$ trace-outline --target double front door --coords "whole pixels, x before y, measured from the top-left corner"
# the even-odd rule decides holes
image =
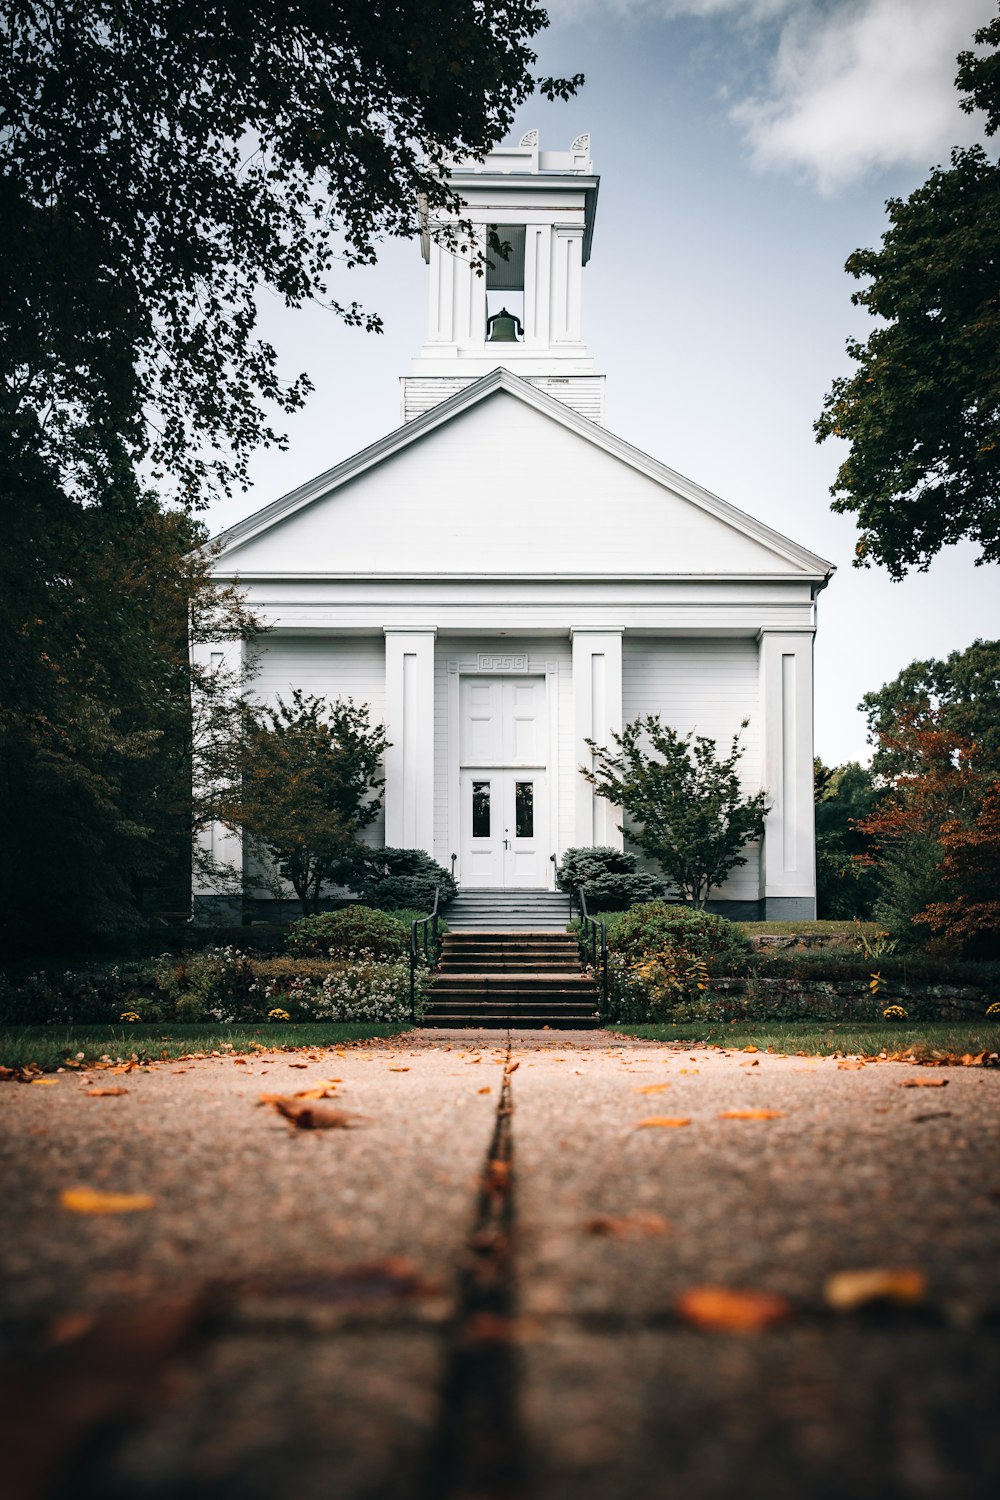
[[[473,888],[544,888],[549,875],[550,835],[546,802],[548,742],[545,677],[466,676],[461,680],[460,786],[461,862],[459,874],[462,885]]]
[[[545,884],[546,839],[545,771],[501,769],[463,770],[461,791],[464,835],[461,877],[463,885],[473,888],[506,888],[539,889]]]

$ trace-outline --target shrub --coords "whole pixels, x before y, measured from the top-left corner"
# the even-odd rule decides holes
[[[651,875],[637,870],[637,855],[609,847],[575,847],[566,851],[556,873],[557,884],[562,891],[573,892],[584,887],[589,909],[606,912],[625,910],[637,904],[656,899],[662,893],[663,881]]]
[[[439,889],[439,905],[442,909],[457,894],[457,885],[450,873],[422,849],[383,848],[371,851],[366,855],[362,877],[356,883],[361,900],[368,906],[384,911],[412,909],[422,916],[428,914],[433,904],[435,888]]]
[[[290,925],[286,938],[287,953],[300,957],[354,956],[363,954],[376,959],[388,960],[409,956],[409,928],[394,915],[364,906],[350,906],[337,911],[303,918]]]
[[[639,962],[647,955],[673,947],[682,949],[691,956],[704,959],[723,957],[735,959],[751,954],[751,945],[738,926],[721,916],[662,901],[652,901],[635,906],[631,910],[612,916],[607,924],[609,949],[631,962]]]

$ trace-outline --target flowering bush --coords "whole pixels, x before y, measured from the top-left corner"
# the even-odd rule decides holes
[[[363,906],[350,906],[340,910],[303,918],[290,925],[286,942],[287,952],[298,957],[340,957],[366,955],[376,959],[396,959],[408,955],[410,942],[409,926],[393,915]]]
[[[890,1005],[883,1010],[882,1015],[885,1020],[894,1021],[904,1021],[908,1019],[908,1013],[905,1008],[899,1005]]]

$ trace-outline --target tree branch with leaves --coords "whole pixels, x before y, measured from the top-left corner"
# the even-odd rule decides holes
[[[621,735],[612,733],[616,751],[586,740],[594,758],[593,769],[579,768],[598,795],[623,808],[634,826],[619,825],[626,838],[654,859],[684,901],[701,910],[712,890],[719,887],[731,871],[748,863],[744,848],[763,835],[767,808],[765,791],[745,795],[738,769],[743,752],[739,738],[750,722],[744,719],[726,755],[718,756],[715,740],[691,732],[682,736],[654,715],[646,715],[627,725]]]

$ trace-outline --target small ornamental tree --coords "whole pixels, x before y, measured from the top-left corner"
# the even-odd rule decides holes
[[[324,885],[348,883],[361,866],[365,851],[357,835],[377,818],[382,796],[381,762],[388,744],[382,725],[371,724],[369,707],[348,700],[331,703],[296,690],[289,704],[278,698],[274,707],[248,709],[242,738],[235,757],[236,774],[229,795],[222,797],[220,820],[242,831],[251,851],[268,856],[276,872],[275,891],[280,894],[282,879],[291,883],[305,915],[317,914]]]
[[[627,838],[656,861],[684,901],[701,910],[711,890],[721,885],[730,871],[747,863],[743,848],[762,836],[767,808],[765,791],[745,797],[737,768],[743,753],[739,738],[749,721],[744,719],[726,756],[718,758],[714,739],[692,734],[680,735],[654,715],[646,715],[627,725],[621,735],[613,734],[616,752],[587,740],[594,757],[593,769],[579,768],[586,779],[594,785],[597,794],[622,807],[635,824],[630,829],[620,825]]]
[[[991,958],[1000,954],[1000,781],[994,781],[987,790],[978,813],[970,826],[955,818],[942,826],[940,840],[943,852],[940,873],[946,899],[928,906],[914,918],[915,923],[927,925],[944,944],[960,948],[968,956]]]

